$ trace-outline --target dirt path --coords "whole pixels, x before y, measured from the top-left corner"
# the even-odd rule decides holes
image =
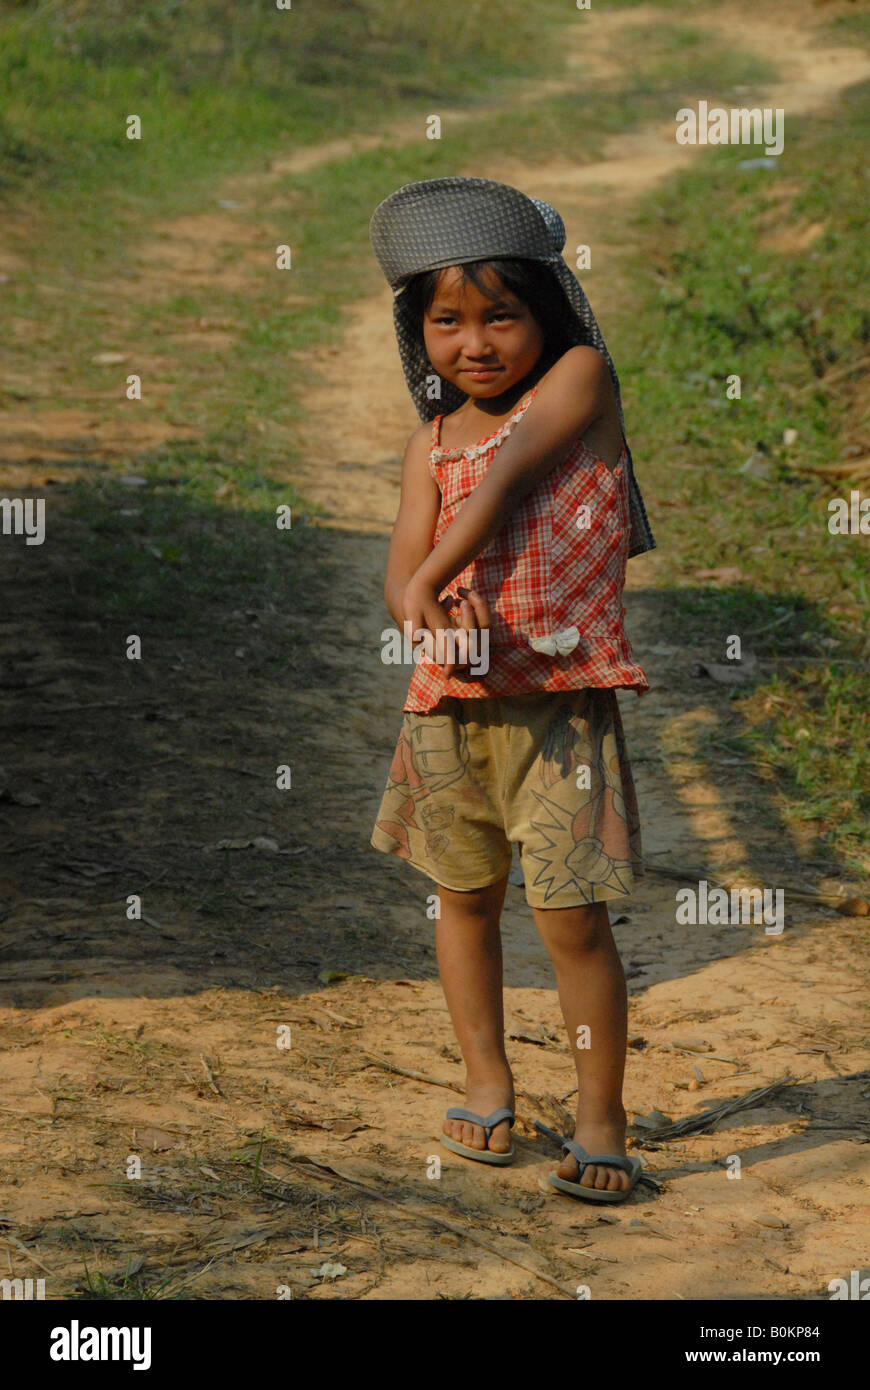
[[[6,832],[0,1003],[5,1048],[0,1163],[9,1184],[0,1217],[0,1250],[17,1276],[46,1272],[49,1297],[65,1296],[87,1265],[118,1281],[128,1263],[147,1288],[170,1275],[196,1296],[271,1298],[280,1284],[307,1298],[565,1297],[587,1284],[595,1298],[826,1298],[827,1281],[862,1266],[870,1221],[866,1176],[868,1054],[859,969],[865,925],[790,903],[781,939],[747,928],[675,927],[673,879],[650,872],[614,926],[632,991],[626,1103],[631,1115],[682,1118],[785,1078],[790,1084],[703,1135],[652,1140],[636,1127],[650,1179],[629,1206],[602,1213],[554,1195],[542,1180],[555,1153],[529,1123],[567,1124],[574,1082],[549,968],[519,887],[509,888],[504,923],[509,1048],[521,1094],[517,1165],[494,1174],[448,1156],[433,1177],[439,1122],[463,1076],[435,972],[426,880],[370,851],[367,840],[396,736],[408,671],[376,665],[387,538],[396,509],[400,451],[416,419],[395,355],[389,296],[372,271],[372,293],[351,312],[340,347],[316,354],[323,384],[309,396],[303,492],[328,512],[312,538],[312,582],[300,604],[251,617],[228,606],[223,617],[245,649],[245,677],[215,671],[206,640],[193,653],[162,644],[162,666],[134,693],[99,633],[46,610],[40,588],[22,593],[15,621],[1,626],[8,718],[31,752],[12,767],[0,822]],[[695,674],[696,654],[668,638],[654,552],[629,564],[629,634],[654,689],[646,699],[621,698],[650,864],[746,875],[755,884],[825,882],[777,817],[774,787],[725,756],[714,764],[697,749],[701,731],[735,727],[725,691]],[[569,227],[595,233],[594,270],[583,278],[604,331],[618,312],[628,207],[686,159],[669,125],[613,138],[602,164],[487,162],[487,173],[556,202]],[[760,19],[750,5],[692,14],[749,50],[778,56],[789,79],[754,99],[796,113],[817,108],[870,71],[867,57],[849,48],[819,49],[809,6],[791,4]],[[169,226],[143,252],[136,292],[162,297],[202,263],[206,215]],[[566,62],[604,78],[614,69],[614,40],[656,13],[645,8],[601,15],[590,43]],[[246,196],[265,191],[271,175],[349,153],[340,141],[233,182]],[[290,689],[268,666],[276,642],[298,651]],[[276,800],[272,768],[291,760],[295,795]],[[62,594],[71,562],[60,555],[42,582]],[[142,892],[147,920],[129,923],[122,907],[129,892]],[[314,627],[333,639],[328,661],[306,641]],[[64,756],[44,744],[59,719],[65,731]],[[215,845],[266,836],[260,847],[217,849]],[[142,1177],[127,1176],[129,1155],[142,1158]],[[731,1155],[742,1161],[739,1182],[726,1171]],[[66,729],[63,706],[84,706]],[[320,971],[347,972],[326,988]],[[245,213],[232,223],[243,244]]]

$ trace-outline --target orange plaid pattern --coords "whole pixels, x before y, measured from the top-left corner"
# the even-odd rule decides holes
[[[423,654],[411,677],[404,712],[432,712],[444,698],[482,698],[592,687],[624,687],[643,695],[650,687],[642,668],[636,664],[623,629],[625,612],[622,600],[629,543],[629,494],[625,443],[613,472],[579,440],[563,460],[528,494],[490,545],[441,591],[444,599],[459,585],[478,590],[490,604],[489,671],[477,680],[460,670],[446,680],[440,667]],[[458,450],[440,447],[441,414],[433,420],[429,466],[441,493],[441,506],[433,543],[437,544],[471,492],[480,484],[499,447],[531,403],[538,388],[534,387],[509,420],[489,437]],[[571,652],[550,656],[529,646],[530,640],[545,638],[570,628],[579,629],[579,639]]]

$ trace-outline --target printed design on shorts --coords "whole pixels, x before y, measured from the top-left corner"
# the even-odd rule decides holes
[[[629,895],[633,888],[632,866],[630,858],[608,853],[601,838],[584,832],[596,818],[591,805],[574,817],[557,803],[534,792],[540,808],[541,817],[530,822],[540,841],[538,849],[528,851],[528,857],[541,865],[530,885],[543,890],[546,903],[567,889],[581,893],[585,902],[593,903],[605,892],[609,895]]]
[[[394,840],[390,850],[405,859],[441,859],[450,845],[449,830],[455,818],[455,804],[438,799],[434,804],[428,804],[428,799],[459,781],[465,775],[469,757],[467,732],[463,725],[458,725],[448,716],[427,715],[405,720],[390,769],[387,785],[375,829]],[[417,840],[417,850],[412,845],[412,838]],[[458,743],[454,736],[458,726]]]
[[[587,721],[569,710],[573,747],[568,749],[567,734],[563,745],[564,759],[559,765],[569,769],[557,788],[552,779],[553,763],[543,768],[541,782],[554,793],[550,797],[531,787],[540,812],[530,823],[537,837],[534,849],[528,847],[528,857],[540,865],[530,886],[543,890],[547,903],[565,889],[581,893],[587,903],[602,897],[630,893],[633,887],[633,869],[637,867],[632,854],[632,842],[639,833],[639,815],[631,778],[623,780],[620,757],[625,751],[619,726],[593,716]],[[589,792],[580,792],[583,804],[577,809],[578,794],[574,772],[581,763],[589,764],[591,775]],[[561,729],[562,720],[555,721]]]
[[[579,692],[571,691],[569,699],[561,701],[547,730],[541,753],[541,782],[547,788],[560,782],[579,766],[585,742],[577,726],[579,721],[585,722],[576,707]]]

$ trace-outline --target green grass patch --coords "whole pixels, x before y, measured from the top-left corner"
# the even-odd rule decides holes
[[[67,1297],[72,1301],[147,1301],[158,1300],[185,1301],[190,1296],[183,1286],[183,1281],[175,1274],[162,1278],[139,1272],[142,1261],[132,1257],[123,1270],[113,1274],[107,1274],[89,1269],[87,1261],[83,1259],[84,1276],[76,1287]]]
[[[100,484],[82,480],[69,490],[65,525],[75,529],[77,564],[71,586],[55,596],[59,617],[131,623],[130,631],[143,631],[157,621],[176,637],[192,636],[208,622],[210,640],[218,649],[236,642],[239,635],[218,618],[226,609],[228,593],[238,608],[263,609],[269,599],[281,594],[282,603],[292,603],[313,563],[321,538],[299,521],[288,530],[277,529],[275,507],[295,497],[291,489],[278,503],[257,507],[249,494],[243,507],[197,504],[193,498],[181,503],[178,489],[169,486],[125,487],[109,479]]]
[[[614,10],[631,9],[640,6],[648,7],[649,0],[592,0],[591,7],[602,13]],[[653,0],[657,9],[667,12],[677,10],[685,12],[688,7],[685,0]],[[717,0],[692,0],[692,9],[696,11],[705,8],[712,8],[717,4]]]
[[[870,48],[870,13],[865,8],[854,12],[841,14],[829,20],[820,27],[820,35],[829,38]]]
[[[670,587],[672,636],[694,643],[703,659],[723,661],[727,636],[740,634],[746,652],[783,659],[776,675],[733,701],[751,729],[744,747],[777,774],[789,817],[817,822],[822,840],[859,872],[866,872],[866,751],[870,707],[867,538],[828,532],[828,501],[849,496],[848,455],[866,447],[866,393],[861,417],[846,368],[868,355],[870,319],[863,290],[870,273],[870,252],[863,225],[865,147],[870,133],[870,83],[850,89],[830,115],[789,121],[779,169],[740,170],[748,148],[710,149],[705,160],[649,199],[634,221],[645,248],[630,267],[631,313],[620,313],[618,353],[634,453],[648,492],[662,575]],[[736,565],[743,579],[721,590],[686,581],[694,569]],[[803,250],[765,244],[784,228],[818,224],[818,234]],[[808,471],[841,461],[843,474],[832,482]],[[740,377],[741,399],[727,399],[726,382]],[[821,378],[839,368],[839,388],[822,386]]]
[[[178,0],[144,0],[133,8],[119,0],[87,0],[74,8],[60,0],[38,0],[8,9],[0,21],[0,88],[10,93],[0,130],[0,189],[27,182],[30,195],[61,192],[81,206],[95,188],[122,186],[143,200],[162,200],[169,165],[174,179],[202,183],[283,146],[297,146],[370,128],[415,103],[421,123],[432,100],[459,100],[472,91],[480,100],[505,78],[547,70],[555,59],[554,26],[565,17],[558,0],[539,0],[533,11],[519,0],[503,0],[494,24],[492,7],[479,0],[444,0],[435,8],[411,0],[331,0],[331,4],[298,4],[291,9],[208,0],[189,6]],[[127,139],[127,118],[134,115],[142,120],[142,140]]]

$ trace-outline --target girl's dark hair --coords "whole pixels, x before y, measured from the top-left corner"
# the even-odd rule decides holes
[[[574,320],[558,282],[547,266],[541,262],[518,258],[498,258],[464,263],[456,267],[462,272],[463,282],[471,282],[484,295],[494,301],[499,297],[499,291],[486,283],[481,272],[488,269],[496,274],[504,286],[516,295],[529,309],[544,334],[544,346],[541,363],[545,370],[577,342]],[[437,285],[444,267],[417,274],[409,281],[404,292],[413,320],[412,326],[419,342],[423,343],[423,316],[433,301]]]

